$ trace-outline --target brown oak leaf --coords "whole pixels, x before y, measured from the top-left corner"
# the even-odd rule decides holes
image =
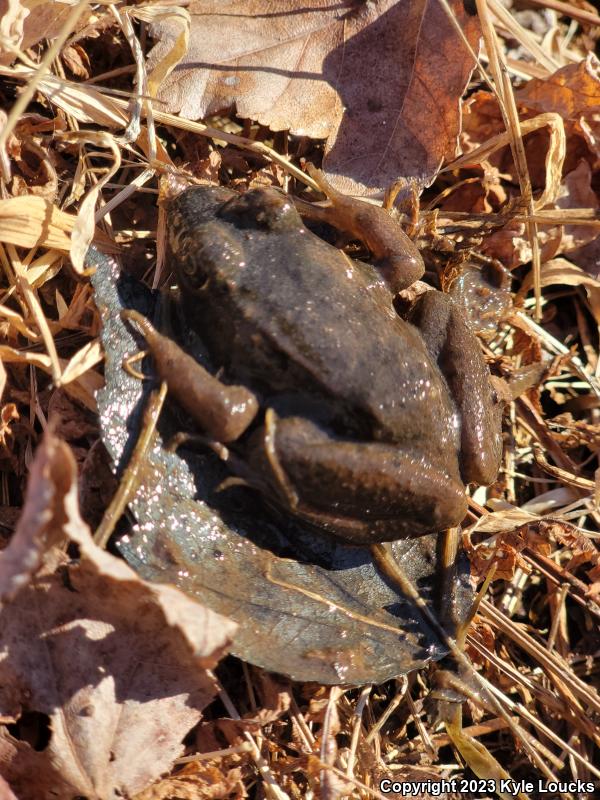
[[[257,0],[194,0],[190,3],[191,31],[188,52],[163,83],[158,95],[167,110],[195,120],[235,106],[240,116],[254,119],[274,130],[289,130],[294,134],[327,139],[324,166],[330,180],[342,192],[361,194],[378,192],[399,177],[415,177],[422,185],[430,181],[444,158],[454,155],[460,125],[459,100],[473,68],[472,58],[439,3],[426,0],[380,0],[372,2],[317,0],[300,6],[293,0],[275,0],[267,5]],[[166,20],[154,24],[151,30],[158,43],[149,55],[150,70],[166,58],[181,30],[179,24]],[[461,0],[450,0],[449,4],[472,47],[476,49],[480,30],[476,18],[467,15]]]
[[[12,727],[0,726],[0,770],[21,800],[47,800],[58,797],[84,796],[90,800],[131,797],[168,771],[183,749],[182,738],[200,719],[202,709],[215,695],[214,679],[206,670],[214,666],[230,642],[235,625],[169,585],[145,583],[123,562],[95,546],[77,507],[76,463],[67,445],[48,432],[33,461],[23,516],[10,543],[0,555],[0,573],[4,597],[9,598],[0,611],[0,717]],[[79,549],[80,559],[72,563],[54,543],[69,540]]]

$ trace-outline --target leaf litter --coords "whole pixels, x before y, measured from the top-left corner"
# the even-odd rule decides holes
[[[381,191],[399,178],[415,178],[421,183],[429,183],[443,160],[454,153],[459,124],[457,101],[473,67],[473,58],[438,3],[387,0],[377,3],[335,3],[319,0],[302,8],[291,0],[278,0],[266,7],[255,0],[225,4],[217,0],[199,0],[189,5],[190,29],[188,50],[163,82],[158,95],[167,111],[195,120],[235,108],[240,116],[253,118],[274,131],[288,130],[293,134],[326,140],[323,166],[334,187],[346,193],[366,194]],[[149,69],[156,68],[176,46],[181,25],[166,18],[151,25],[151,33],[158,42],[149,55]],[[457,1],[449,3],[471,47],[476,49],[478,26]],[[229,35],[223,40],[219,33],[225,24]]]
[[[495,97],[477,73],[435,159],[416,162],[422,182],[436,181],[422,196],[418,233],[428,264],[449,282],[473,252],[511,267],[515,305],[484,344],[493,370],[511,380],[524,370],[542,367],[537,382],[515,401],[506,420],[506,461],[497,485],[474,492],[471,524],[462,531],[475,565],[474,582],[497,560],[500,570],[475,619],[467,647],[504,706],[524,726],[534,749],[560,779],[598,780],[594,749],[598,747],[598,524],[595,464],[599,309],[595,281],[598,277],[597,136],[594,108],[599,97],[593,8],[566,4],[566,15],[509,10],[515,24],[496,14],[493,30],[514,89],[514,111],[509,111],[512,89],[495,71],[490,33],[479,61],[498,90]],[[98,315],[89,294],[79,298],[75,330],[58,327],[81,285],[63,263],[75,217],[58,180],[90,188],[107,165],[93,156],[94,145],[55,138],[51,133],[94,123],[118,135],[127,125],[132,55],[109,4],[83,13],[56,60],[46,60],[42,36],[57,36],[28,4],[9,3],[16,23],[2,57],[2,104],[8,113],[16,101],[15,86],[36,76],[39,93],[28,97],[38,119],[20,114],[25,129],[3,127],[2,163],[10,166],[0,204],[26,198],[25,211],[0,228],[2,371],[0,377],[2,422],[0,536],[6,543],[24,502],[25,480],[50,412],[53,390],[49,377],[75,376],[65,387],[73,407],[68,435],[81,465],[98,438],[88,423],[102,375],[91,343],[98,334]],[[183,763],[146,790],[160,796],[243,797],[259,788],[267,797],[377,795],[380,778],[462,775],[445,732],[426,720],[423,700],[434,669],[362,691],[292,683],[280,714],[261,714],[260,673],[228,658],[218,667],[220,703],[209,706],[185,753],[207,753],[207,760]],[[12,656],[15,666],[27,659],[27,674],[41,679],[38,715],[28,712],[12,671],[2,696],[8,714],[1,739],[9,754],[0,768],[17,797],[27,797],[26,765],[35,764],[39,795],[65,778],[53,770],[49,748],[66,760],[63,731],[87,722],[68,705],[44,750],[40,748],[59,703],[43,691],[47,658],[28,641],[42,620],[68,667],[54,669],[65,694],[85,701],[109,682],[97,678],[108,627],[117,626],[117,589],[106,592],[108,577],[81,552],[56,547],[48,557],[41,542],[25,546],[19,536],[8,551],[13,600],[4,605],[3,614],[27,597],[72,597],[37,605],[44,612],[27,631],[26,646]],[[141,139],[120,143],[122,164],[99,192],[110,208],[97,235],[135,276],[152,271],[157,220],[142,186],[155,191],[144,170],[214,176],[236,187],[271,183],[299,193],[312,182],[301,171],[302,159],[319,163],[323,146],[302,135],[270,134],[265,128],[224,113],[198,123],[169,113],[157,102],[153,115],[162,127],[156,147]],[[91,738],[97,784],[131,794],[166,773],[184,734],[200,716],[184,704],[179,739],[154,751],[161,768],[136,776],[106,759],[106,729],[98,723]],[[502,718],[470,702],[464,711],[466,729],[486,743],[516,778],[533,771]],[[78,687],[73,658],[55,643],[73,636],[90,641],[96,662],[82,662],[97,680]],[[522,141],[525,159],[513,161],[507,144],[479,157],[475,149],[505,132],[513,149]],[[116,738],[119,754],[145,734],[136,717]],[[358,143],[372,141],[373,120],[363,106],[354,122]],[[392,157],[377,188],[413,173]],[[537,273],[532,275],[531,218],[540,231]],[[430,124],[422,108],[412,106],[410,120],[420,132]],[[519,201],[526,170],[533,194],[529,210]],[[125,616],[124,628],[141,638],[139,613]],[[451,165],[461,116],[463,159]],[[83,591],[89,585],[107,597],[105,611]],[[1,628],[23,645],[22,621]],[[28,513],[51,516],[42,493]],[[367,186],[363,173],[344,175],[345,186]],[[176,702],[178,696],[156,693],[147,702]],[[306,76],[292,73],[288,92],[300,87]],[[126,675],[114,674],[112,688],[117,687],[128,686]],[[74,786],[90,779],[78,764]],[[493,4],[478,4],[484,23]],[[427,62],[421,76],[440,79]],[[162,713],[149,708],[150,730]],[[444,101],[457,106],[461,86]],[[294,131],[296,123],[291,115],[281,127]],[[539,315],[535,321],[532,291],[537,292]],[[537,117],[554,114],[551,129]],[[441,157],[451,168],[435,175]],[[40,151],[52,166],[38,168]],[[373,163],[365,147],[361,168]],[[581,21],[581,29],[568,28],[569,18]],[[179,668],[167,677],[183,681]],[[333,126],[327,148],[340,132]],[[81,82],[83,68],[94,82]],[[21,613],[32,621],[29,605]]]
[[[210,611],[170,586],[144,583],[125,563],[97,547],[78,511],[75,461],[67,446],[47,431],[31,467],[24,509],[11,541],[0,556],[0,596],[3,601],[0,641],[1,718],[17,726],[17,737],[5,728],[0,744],[2,771],[22,799],[80,795],[97,798],[134,795],[170,768],[183,749],[182,738],[199,721],[203,707],[212,700],[217,688],[210,671],[227,649],[235,632],[234,624]],[[24,735],[21,730],[26,717],[37,720],[39,730]],[[75,545],[80,555],[76,563],[70,560],[62,544]],[[40,746],[46,727],[50,741]]]

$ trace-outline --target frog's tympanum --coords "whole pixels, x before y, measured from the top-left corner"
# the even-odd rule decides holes
[[[353,260],[306,229],[291,200],[275,189],[253,189],[241,195],[222,188],[196,186],[171,201],[168,209],[169,250],[189,322],[205,343],[219,378],[174,350],[175,345],[146,325],[142,325],[160,374],[209,439],[227,443],[232,472],[260,491],[268,502],[348,543],[368,544],[418,536],[459,524],[466,511],[465,483],[489,484],[496,476],[501,452],[500,423],[501,413],[478,342],[465,323],[460,310],[446,294],[433,290],[424,293],[403,320],[393,308],[393,295],[421,276],[424,268],[417,249],[383,210],[347,199],[367,217],[348,224],[348,207],[340,208],[348,229],[367,229],[363,238],[378,259],[374,265]]]

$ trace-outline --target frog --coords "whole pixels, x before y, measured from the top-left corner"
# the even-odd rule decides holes
[[[502,408],[478,341],[457,304],[446,294],[432,288],[422,293],[405,314],[398,314],[393,301],[424,274],[424,263],[415,244],[385,210],[336,192],[321,180],[342,229],[363,240],[373,255],[372,263],[353,259],[308,229],[290,197],[273,187],[252,188],[241,194],[225,187],[200,185],[187,188],[167,203],[168,254],[180,291],[185,318],[206,347],[213,369],[207,369],[134,310],[123,314],[142,330],[160,378],[167,382],[170,392],[227,462],[233,475],[261,494],[267,504],[348,545],[365,546],[420,536],[459,525],[467,512],[467,484],[487,485],[496,479],[502,453],[501,426]]]

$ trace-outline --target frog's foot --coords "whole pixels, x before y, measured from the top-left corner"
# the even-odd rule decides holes
[[[483,357],[480,346],[475,336],[468,327],[460,310],[448,296],[440,292],[429,291],[421,295],[411,310],[409,320],[419,328],[431,356],[437,364],[449,385],[451,393],[457,405],[458,416],[462,419],[460,464],[462,477],[465,483],[473,482],[482,485],[491,484],[495,479],[499,468],[502,452],[502,447],[500,419],[503,411],[503,404],[494,394],[488,369]]]
[[[343,230],[354,238],[363,242],[376,259],[376,265],[394,295],[406,288],[422,277],[425,269],[421,255],[417,247],[385,209],[337,192],[326,180],[323,173],[309,164],[306,169],[332,204],[328,221],[332,225]],[[304,213],[304,204],[300,210]]]
[[[174,453],[181,447],[198,447],[204,449],[210,449],[223,461],[228,461],[230,457],[230,452],[228,448],[220,442],[201,435],[181,431],[171,436],[164,446],[165,452]]]
[[[122,367],[128,374],[137,379],[143,381],[148,377],[141,372],[141,371],[134,368],[133,364],[143,360],[147,356],[149,351],[144,350],[125,358],[122,363]]]
[[[347,541],[360,544],[410,538],[457,524],[466,514],[466,499],[463,485],[460,480],[433,466],[411,446],[403,450],[400,446],[376,442],[361,442],[338,439],[307,419],[298,417],[278,418],[270,411],[265,428],[259,432],[258,444],[254,444],[248,458],[249,468],[269,486],[270,493],[294,514]]]
[[[121,317],[134,322],[143,333],[154,360],[159,377],[167,383],[169,390],[182,407],[205,431],[211,439],[225,443],[234,441],[247,429],[258,411],[258,401],[254,394],[245,387],[224,384],[212,375],[175,342],[157,331],[145,317],[133,310],[121,311]]]

